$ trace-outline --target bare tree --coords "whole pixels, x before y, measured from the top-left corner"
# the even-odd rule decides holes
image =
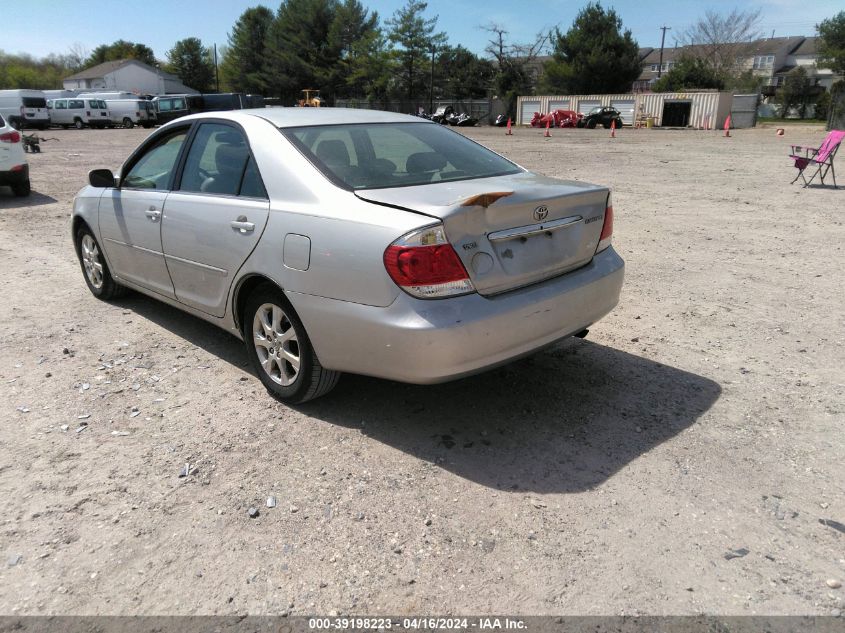
[[[479,27],[488,33],[490,38],[484,51],[495,60],[497,66],[495,78],[496,89],[500,98],[504,100],[506,111],[510,114],[514,114],[517,96],[531,94],[541,67],[536,58],[544,52],[550,37],[549,32],[538,34],[532,42],[525,44],[511,43],[508,38],[509,32],[500,25],[492,23]]]
[[[67,55],[65,57],[70,69],[75,71],[81,69],[85,61],[89,56],[90,53],[89,49],[79,42],[76,42],[69,47]]]
[[[762,8],[745,11],[734,9],[730,13],[723,14],[708,9],[703,16],[681,34],[680,44],[692,47],[688,52],[692,56],[702,58],[709,62],[718,73],[731,73],[736,67],[738,57],[741,57],[744,49],[748,43],[761,37],[760,24]]]

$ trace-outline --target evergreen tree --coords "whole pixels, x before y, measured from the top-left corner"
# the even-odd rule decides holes
[[[167,67],[168,71],[178,76],[184,84],[200,92],[207,92],[211,90],[214,84],[214,68],[211,51],[203,46],[201,41],[197,38],[192,37],[178,41],[167,53],[169,63]]]
[[[600,3],[590,3],[579,13],[570,29],[564,34],[555,28],[553,59],[546,63],[543,85],[546,92],[553,94],[581,94],[624,93],[630,90],[633,82],[641,73],[638,45],[628,30],[622,31],[622,22],[613,9],[605,10]]]
[[[226,53],[220,65],[220,72],[223,80],[229,89],[235,92],[254,93],[263,93],[267,86],[264,70],[267,35],[274,18],[272,11],[263,5],[245,10],[229,34]]]
[[[402,95],[410,101],[421,98],[427,94],[425,64],[430,58],[432,51],[442,47],[446,44],[446,35],[441,32],[435,32],[438,17],[427,18],[423,16],[428,4],[420,0],[407,0],[406,5],[396,11],[386,23],[389,28],[389,40],[399,48],[394,49],[398,64],[397,79]]]
[[[84,67],[88,68],[109,61],[113,61],[125,59],[134,59],[151,66],[155,67],[157,63],[153,50],[144,44],[130,42],[121,39],[116,41],[111,44],[103,44],[95,48],[85,62]]]
[[[281,5],[268,31],[264,76],[270,92],[290,103],[299,98],[301,89],[311,88],[320,89],[324,98],[331,102],[334,97],[334,88],[330,83],[333,68],[339,55],[329,42],[329,33],[337,8],[337,0],[286,0]]]

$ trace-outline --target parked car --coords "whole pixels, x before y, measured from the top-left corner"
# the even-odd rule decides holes
[[[152,100],[156,113],[157,120],[159,124],[164,124],[177,118],[191,114],[202,112],[204,104],[203,98],[199,95],[168,95],[156,97]]]
[[[102,300],[117,297],[127,286],[222,327],[243,340],[254,370],[270,393],[286,402],[303,402],[329,392],[343,371],[414,383],[436,383],[472,374],[537,351],[567,336],[580,335],[617,305],[625,264],[612,247],[612,202],[607,187],[549,178],[528,171],[446,127],[408,115],[353,109],[283,108],[210,113],[184,117],[157,130],[130,155],[118,173],[95,169],[73,203],[72,237],[89,290]]]
[[[24,151],[21,132],[11,125],[0,114],[0,186],[10,186],[15,196],[22,197],[28,196],[31,190],[28,165]]]
[[[47,129],[50,124],[50,119],[45,96],[42,91],[32,90],[16,89],[12,90],[0,90],[0,113],[9,124],[18,129],[32,128]]]
[[[157,121],[155,109],[151,101],[135,98],[131,99],[109,99],[105,101],[109,114],[109,119],[111,123],[121,125],[127,128],[133,128],[136,124],[146,128],[153,127]]]
[[[104,128],[110,125],[107,106],[103,99],[93,98],[78,98],[64,98],[48,100],[47,105],[50,112],[50,120],[52,124],[66,129],[72,125],[78,129],[89,127]]]
[[[617,129],[623,127],[623,122],[620,112],[614,108],[605,106],[599,106],[592,109],[582,118],[577,121],[577,127],[586,127],[592,129],[600,124],[606,128],[610,128],[613,121]]]

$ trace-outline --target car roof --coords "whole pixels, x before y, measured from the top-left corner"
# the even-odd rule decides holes
[[[225,118],[237,121],[244,116],[253,116],[265,119],[275,126],[281,128],[305,126],[368,123],[425,123],[430,121],[415,116],[376,110],[328,107],[324,108],[306,107],[271,107],[218,112],[207,112],[184,117],[179,120],[203,118]]]

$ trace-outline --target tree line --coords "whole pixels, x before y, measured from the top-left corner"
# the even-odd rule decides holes
[[[194,36],[178,41],[166,54],[166,61],[158,62],[152,49],[143,44],[121,40],[86,51],[77,45],[64,55],[49,55],[39,60],[26,54],[14,55],[0,51],[0,88],[62,88],[61,78],[107,61],[131,58],[176,74],[184,84],[203,93],[218,89],[277,97],[285,104],[293,103],[304,88],[317,88],[330,103],[341,97],[381,102],[394,99],[427,106],[429,98],[467,99],[496,95],[505,101],[508,112],[513,112],[517,96],[539,92],[549,94],[627,93],[642,71],[639,46],[616,12],[592,1],[582,8],[568,30],[540,33],[530,42],[514,42],[505,28],[493,23],[480,26],[489,38],[482,57],[459,45],[452,45],[423,0],[409,0],[385,20],[356,0],[284,0],[276,11],[260,5],[244,11],[229,33],[227,45],[219,50],[219,77],[213,49]],[[708,11],[679,37],[685,52],[652,89],[656,91],[678,91],[705,88],[759,90],[761,78],[736,64],[742,46],[759,36],[760,11],[734,11],[724,14]],[[818,25],[823,63],[841,73],[845,68],[845,11]],[[798,68],[781,92],[789,99],[802,90],[807,76]],[[542,64],[541,56],[552,53]]]

